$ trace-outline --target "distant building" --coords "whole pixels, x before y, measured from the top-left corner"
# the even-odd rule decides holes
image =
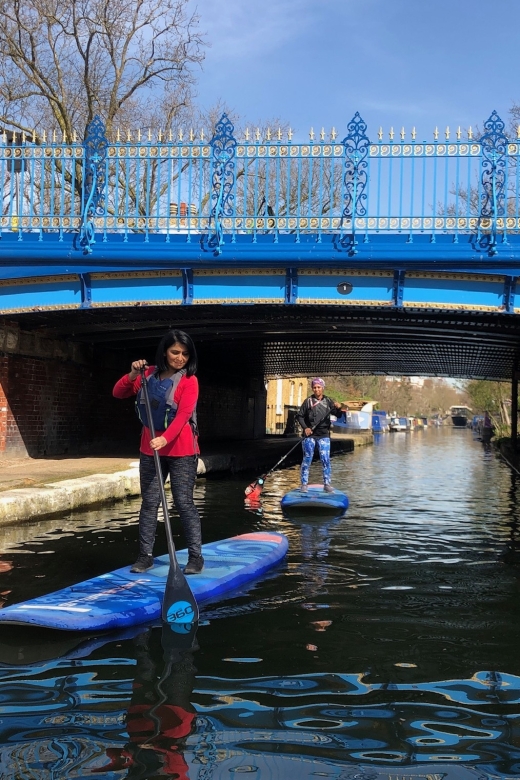
[[[288,413],[296,411],[301,405],[308,394],[308,378],[300,377],[296,378],[283,378],[268,380],[266,384],[267,399],[266,418],[266,434],[283,434],[286,430],[289,418],[295,416]]]

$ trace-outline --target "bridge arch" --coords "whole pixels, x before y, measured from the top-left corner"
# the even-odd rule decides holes
[[[270,131],[265,137],[239,138],[225,114],[216,125],[212,138],[107,138],[99,118],[88,130],[84,142],[64,138],[43,144],[21,134],[14,144],[0,143],[0,180],[6,205],[0,223],[0,344],[4,357],[4,407],[19,405],[19,416],[31,419],[17,395],[17,360],[55,361],[54,372],[72,365],[84,387],[96,382],[99,366],[121,367],[135,349],[150,353],[159,335],[172,323],[192,333],[204,358],[208,398],[221,399],[227,381],[235,386],[233,406],[241,408],[239,424],[226,422],[233,434],[260,435],[261,414],[250,409],[261,404],[264,378],[318,374],[387,374],[474,377],[517,381],[520,302],[516,296],[520,264],[520,223],[517,161],[519,140],[507,136],[503,121],[493,111],[479,138],[447,132],[427,143],[401,132],[398,138],[371,133],[358,113],[348,125],[344,139],[322,133],[305,143]],[[6,410],[0,424],[0,454],[10,436]],[[49,416],[39,410],[40,442],[49,437]],[[81,437],[81,425],[70,422],[70,438]]]

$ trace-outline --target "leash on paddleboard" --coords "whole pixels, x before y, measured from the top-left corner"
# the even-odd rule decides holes
[[[253,501],[259,498],[264,486],[266,478],[278,468],[281,464],[302,442],[304,438],[308,438],[308,435],[299,439],[297,443],[267,472],[258,477],[245,488],[245,496],[249,501]],[[311,436],[321,423],[325,420],[327,416],[332,413],[329,409],[318,421],[311,430]]]
[[[167,501],[161,467],[160,456],[158,450],[154,450],[154,461],[159,488],[164,520],[170,564],[162,607],[162,619],[168,623],[182,624],[188,633],[192,624],[198,622],[199,616],[198,605],[184,574],[178,564],[169,516]],[[141,367],[141,383],[147,416],[148,426],[153,440],[156,436],[144,367]]]

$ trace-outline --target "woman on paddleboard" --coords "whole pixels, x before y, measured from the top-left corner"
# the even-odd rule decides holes
[[[348,410],[348,406],[336,402],[324,395],[325,383],[323,379],[316,377],[311,380],[312,395],[305,400],[296,416],[296,420],[303,429],[303,459],[301,467],[301,492],[307,492],[310,465],[311,465],[316,445],[318,445],[319,454],[323,470],[324,491],[332,494],[334,490],[331,483],[330,444],[331,413],[337,410]]]
[[[204,563],[201,551],[201,526],[199,514],[193,500],[199,450],[196,417],[196,406],[198,398],[197,359],[195,347],[189,335],[179,330],[169,330],[162,339],[157,350],[155,365],[150,367],[144,359],[132,361],[130,372],[122,377],[114,386],[113,396],[122,399],[137,395],[136,411],[143,424],[140,447],[140,481],[142,501],[139,517],[139,556],[130,571],[141,573],[153,568],[153,552],[160,500],[160,493],[153,453],[159,451],[163,482],[169,474],[174,505],[179,515],[187,543],[189,558],[183,574],[196,574],[202,571]],[[141,387],[141,371],[144,367],[156,436],[151,438]]]

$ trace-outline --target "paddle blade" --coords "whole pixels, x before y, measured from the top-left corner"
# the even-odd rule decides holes
[[[259,498],[262,492],[265,482],[265,475],[263,475],[247,486],[245,490],[245,496],[250,500],[255,500]]]
[[[178,565],[170,567],[166,584],[165,593],[162,608],[162,617],[163,621],[177,627],[182,631],[190,632],[192,624],[198,622],[199,614],[198,606],[194,596],[182,571]]]
[[[163,622],[161,641],[164,653],[164,660],[171,663],[177,663],[183,659],[188,653],[192,653],[199,649],[196,637],[198,627],[198,623],[182,624],[173,623],[173,624]]]

